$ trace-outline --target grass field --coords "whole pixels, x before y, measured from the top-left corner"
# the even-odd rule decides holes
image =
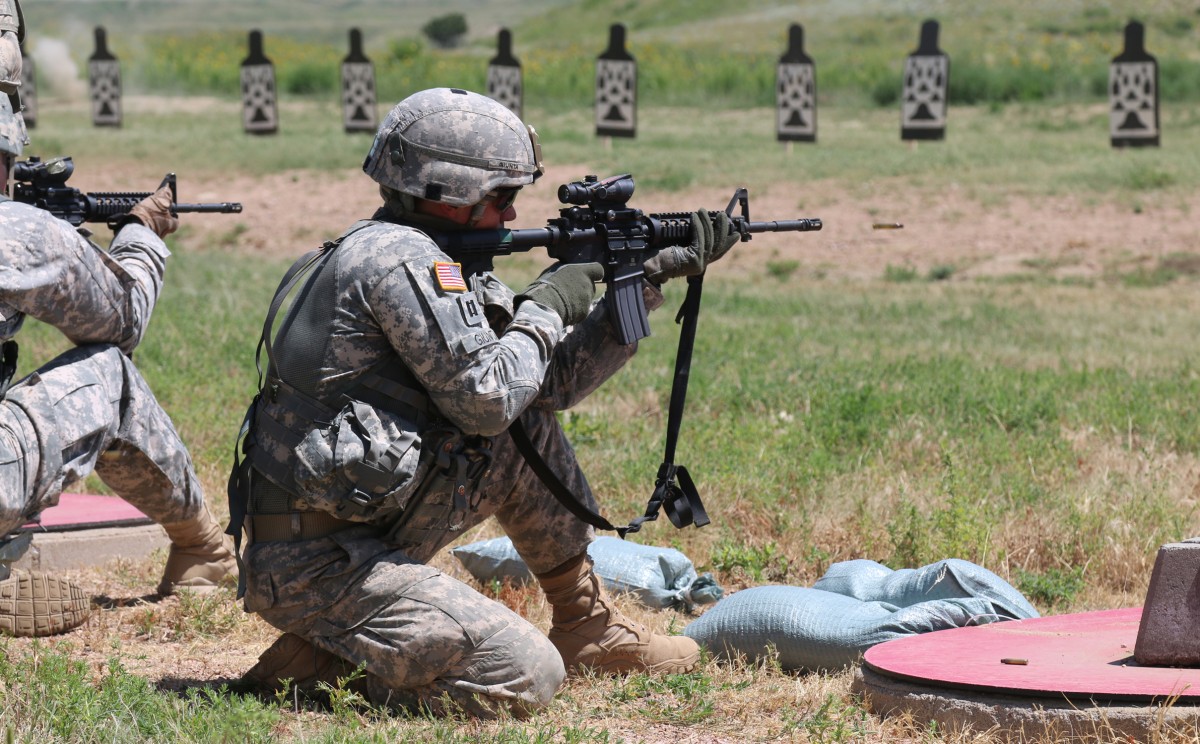
[[[1045,614],[1139,605],[1158,545],[1196,534],[1200,436],[1192,404],[1200,393],[1199,235],[1190,225],[1200,178],[1200,118],[1186,102],[1164,106],[1164,148],[1132,153],[1108,148],[1105,107],[1090,93],[1064,99],[952,107],[948,141],[911,148],[898,143],[898,112],[849,95],[829,101],[821,113],[821,142],[788,155],[774,142],[769,108],[713,111],[697,105],[646,106],[639,139],[606,147],[592,137],[590,113],[557,102],[531,108],[551,163],[587,173],[634,172],[647,205],[687,209],[744,184],[766,201],[755,217],[826,216],[826,230],[715,268],[709,278],[679,456],[700,484],[714,524],[699,531],[654,524],[639,540],[679,548],[730,590],[766,583],[809,585],[835,561],[866,557],[900,568],[954,556],[982,564],[1014,584]],[[326,708],[230,692],[226,667],[194,680],[164,663],[265,647],[272,635],[224,596],[220,600],[114,601],[84,631],[49,642],[0,641],[0,727],[18,741],[491,741],[495,742],[986,741],[986,736],[873,717],[849,694],[850,674],[794,675],[767,663],[707,664],[689,676],[572,681],[546,714],[527,722],[430,721],[370,712],[345,693]],[[213,229],[190,223],[175,237],[164,297],[136,360],[189,443],[211,501],[219,511],[236,429],[254,385],[253,351],[267,301],[289,258],[345,226],[334,221],[271,225],[296,249],[248,247],[258,228],[250,211]],[[240,198],[228,190],[260,178],[285,200],[355,175],[368,139],[341,135],[335,103],[313,98],[287,103],[278,138],[245,138],[231,99],[154,98],[132,100],[122,130],[92,130],[80,102],[49,99],[34,138],[39,155],[74,154],[80,189],[141,188],[168,169],[209,198]],[[683,287],[668,285],[668,306],[653,318],[654,333],[627,368],[563,420],[610,518],[625,519],[640,511],[659,461],[677,329],[670,321]],[[915,44],[915,18],[944,11],[946,28],[994,28],[1025,6],[1002,2],[971,13],[942,5],[815,4],[802,10],[839,28],[839,54],[851,55],[847,40],[896,16],[901,50]],[[1133,6],[1111,4],[1102,19],[1081,6],[1021,15],[1019,27],[1041,29],[1049,48],[1092,29],[1104,33]],[[637,39],[704,38],[717,4],[695,3],[691,23],[660,21],[685,4],[631,4]],[[902,218],[907,250],[852,272],[864,244],[883,239],[838,225],[837,214]],[[112,597],[138,597],[158,570],[152,562],[81,575],[87,589]],[[523,29],[549,51],[566,3],[532,3]],[[64,347],[56,332],[33,323],[22,335],[22,371]],[[46,3],[48,9],[110,14],[131,24],[166,22],[127,3]],[[998,249],[1023,256],[1007,270],[979,271],[979,223],[994,224]],[[536,592],[510,588],[500,598],[544,625],[548,616]],[[1180,26],[1195,15],[1178,3],[1154,3],[1152,30]],[[782,25],[793,13],[778,4],[751,2],[744,17]],[[499,273],[518,286],[537,270],[534,260],[502,261]],[[1087,224],[1103,215],[1111,226],[1136,225],[1110,247]],[[1014,238],[1027,219],[1047,228],[1043,245],[1026,246]],[[644,614],[656,628],[678,630],[691,618],[669,612]],[[584,18],[602,18],[601,3],[579,3]],[[371,3],[347,3],[349,17],[369,16]],[[1149,229],[1166,220],[1180,222],[1170,234]],[[1175,732],[1162,741],[1195,740],[1195,732]],[[1176,48],[1194,45],[1194,32],[1185,29]],[[525,213],[528,226],[551,214]]]
[[[30,49],[43,68],[42,82],[53,87],[63,66],[81,66],[93,50],[92,27],[107,27],[110,47],[122,62],[125,90],[238,95],[238,66],[246,54],[246,34],[252,27],[264,32],[266,53],[276,65],[281,96],[337,96],[337,65],[347,53],[347,29],[361,28],[367,53],[375,63],[381,100],[395,100],[426,86],[452,84],[481,90],[500,26],[513,30],[516,55],[523,63],[527,104],[562,110],[588,105],[593,95],[594,59],[607,45],[609,25],[618,21],[628,28],[628,48],[639,63],[639,100],[651,105],[773,105],[775,63],[784,52],[790,23],[804,24],[807,51],[816,61],[821,99],[835,102],[866,101],[891,107],[898,99],[903,58],[916,48],[920,23],[931,17],[941,22],[940,47],[952,58],[951,101],[966,104],[1045,100],[1098,100],[1106,94],[1109,61],[1122,50],[1124,25],[1133,18],[1145,23],[1147,49],[1159,58],[1162,96],[1167,101],[1200,101],[1200,56],[1194,43],[1198,18],[1193,6],[1183,0],[1064,3],[1034,8],[1021,0],[1005,0],[966,7],[940,2],[895,3],[884,0],[784,3],[774,0],[737,3],[650,0],[617,4],[580,0],[393,2],[374,0],[330,3],[265,0],[250,2],[183,0],[44,0],[29,7]],[[419,32],[432,16],[461,12],[469,23],[465,43],[454,49],[436,49]]]

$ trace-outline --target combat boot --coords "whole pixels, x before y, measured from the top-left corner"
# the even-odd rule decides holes
[[[289,680],[292,688],[308,693],[319,692],[319,683],[324,682],[335,689],[339,684],[339,680],[346,680],[355,672],[356,666],[338,656],[318,647],[297,634],[285,633],[261,654],[257,663],[243,675],[242,681],[266,691],[277,692],[283,690],[285,680]],[[348,683],[347,688],[367,697],[367,686],[365,674]]]
[[[204,505],[200,514],[190,520],[161,525],[171,539],[171,544],[163,576],[157,589],[159,594],[164,596],[174,593],[179,587],[201,592],[214,590],[220,583],[236,581],[237,565],[229,543],[231,539],[226,536],[221,526]]]
[[[67,632],[83,624],[90,614],[91,605],[90,600],[79,586],[67,579],[40,572],[13,570],[9,576],[0,582],[0,634],[22,637],[41,637]]]
[[[604,593],[589,556],[585,553],[549,573],[538,575],[537,579],[552,607],[552,623],[548,636],[561,655],[568,671],[576,674],[586,669],[612,674],[633,672],[682,673],[693,669],[699,660],[699,648],[695,641],[684,636],[669,636],[653,633],[645,626],[626,617],[613,607]]]

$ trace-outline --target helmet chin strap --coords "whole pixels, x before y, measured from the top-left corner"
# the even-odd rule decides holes
[[[379,191],[384,201],[384,207],[391,216],[402,221],[428,225],[442,229],[451,229],[474,228],[485,215],[488,204],[483,201],[472,206],[466,222],[462,223],[440,216],[425,213],[417,209],[417,198],[380,184]]]
[[[465,226],[473,228],[483,217],[487,207],[487,202],[481,202],[474,205]]]

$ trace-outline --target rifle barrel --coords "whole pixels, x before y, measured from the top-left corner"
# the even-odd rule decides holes
[[[746,231],[750,233],[795,231],[801,232],[818,231],[822,229],[822,221],[818,218],[786,220],[759,222],[746,222]]]
[[[242,213],[242,204],[235,202],[224,202],[222,203],[178,203],[173,205],[172,209],[178,213]]]

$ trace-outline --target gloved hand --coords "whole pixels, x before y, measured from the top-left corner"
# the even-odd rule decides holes
[[[154,232],[161,238],[177,230],[179,226],[179,221],[177,217],[171,214],[172,196],[170,188],[165,185],[141,201],[130,210],[129,214]]]
[[[526,300],[532,300],[553,310],[561,317],[564,326],[576,325],[586,317],[596,292],[595,283],[604,279],[604,268],[598,263],[574,264],[555,263],[545,271],[515,299],[517,305]]]
[[[709,264],[721,258],[741,238],[733,229],[729,216],[723,211],[698,210],[691,216],[693,240],[690,246],[670,246],[643,263],[646,277],[657,285],[671,278],[698,275],[704,271]]]

